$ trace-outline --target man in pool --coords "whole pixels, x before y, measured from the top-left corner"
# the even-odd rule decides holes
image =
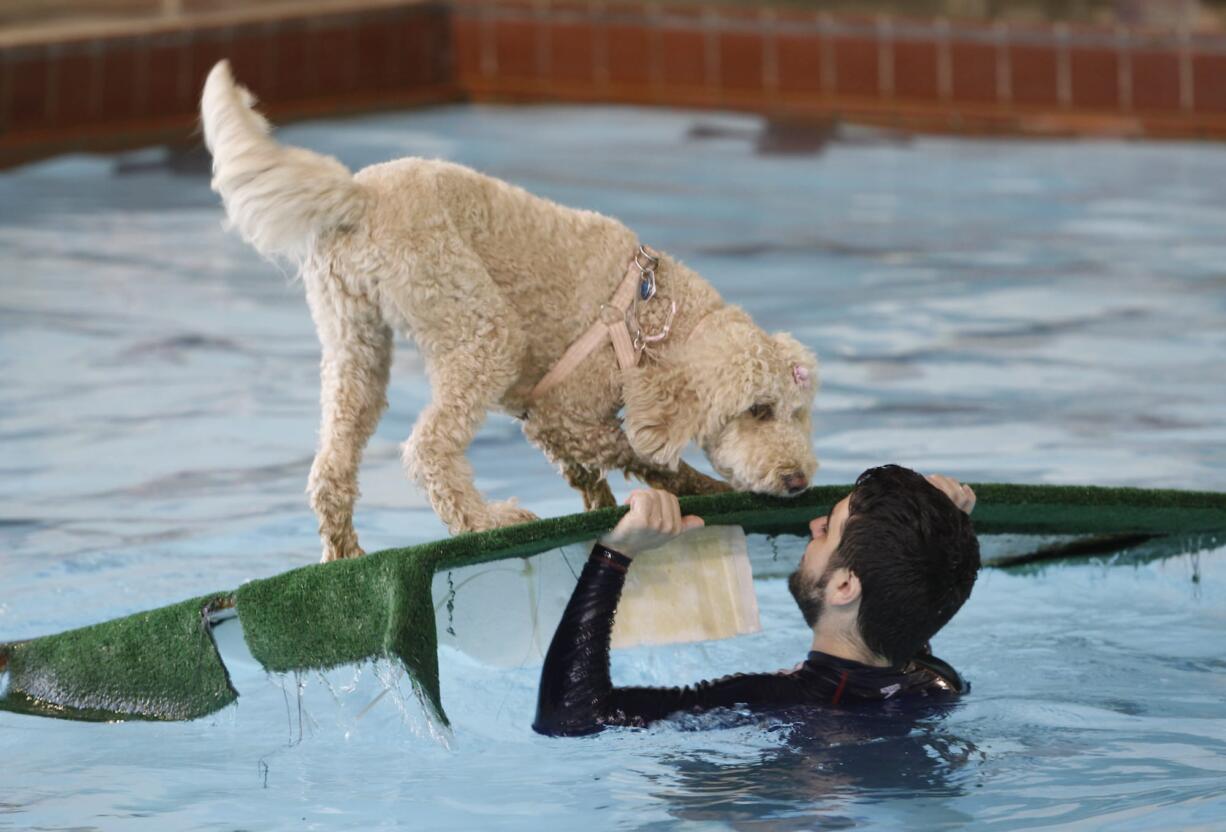
[[[584,735],[612,726],[642,727],[671,715],[728,707],[768,710],[807,705],[822,707],[916,697],[949,697],[969,689],[954,669],[929,653],[928,642],[968,599],[980,565],[979,546],[969,516],[976,499],[971,488],[943,475],[924,477],[909,469],[888,465],[864,471],[848,496],[810,524],[811,539],[788,585],[812,634],[811,650],[805,660],[790,671],[733,675],[684,687],[612,687],[608,654],[614,614],[632,558],[704,523],[696,516],[681,516],[677,497],[660,490],[637,490],[629,496],[630,511],[594,547],[549,648],[543,668],[534,729],[548,735]]]

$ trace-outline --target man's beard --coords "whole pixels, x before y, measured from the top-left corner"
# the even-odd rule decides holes
[[[829,569],[816,581],[809,580],[798,567],[788,578],[788,587],[802,614],[806,623],[810,628],[814,627],[819,619],[823,609],[823,597],[828,580]]]

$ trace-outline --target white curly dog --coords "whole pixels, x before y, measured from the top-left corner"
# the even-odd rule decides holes
[[[324,561],[362,555],[352,521],[361,455],[385,407],[394,329],[409,334],[423,354],[433,395],[403,447],[403,463],[453,533],[526,522],[535,516],[511,502],[488,503],[478,491],[465,451],[490,408],[522,418],[524,432],[583,494],[586,508],[615,505],[605,474],[616,469],[680,495],[729,489],[680,461],[689,442],[699,443],[716,471],[735,488],[782,496],[801,491],[818,468],[811,443],[811,410],[817,383],[817,358],[787,333],[768,335],[694,272],[666,254],[654,259],[624,224],[596,213],[567,208],[460,165],[411,157],[372,166],[354,175],[334,158],[276,143],[248,91],[237,85],[225,60],[208,75],[202,98],[203,133],[213,157],[214,185],[233,225],[263,256],[288,258],[298,266],[321,343],[322,425],[307,492],[320,524]]]

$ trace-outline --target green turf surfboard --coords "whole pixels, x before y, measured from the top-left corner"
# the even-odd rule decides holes
[[[0,707],[9,711],[81,720],[186,720],[216,712],[238,698],[211,635],[212,622],[224,611],[238,614],[248,649],[268,672],[319,670],[377,659],[395,659],[403,664],[428,709],[446,723],[440,694],[432,583],[434,572],[498,560],[527,557],[595,538],[615,524],[624,507],[571,515],[374,553],[359,559],[309,566],[158,609],[54,635],[0,645],[0,668],[7,686]],[[1062,542],[986,558],[985,566],[1006,567],[1141,546],[1150,558],[1206,548],[1226,538],[1226,493],[1077,486],[974,484],[979,500],[973,516],[979,535],[1065,536]],[[808,523],[848,493],[850,486],[823,486],[787,500],[740,493],[682,498],[683,511],[704,517],[708,525],[740,525],[750,534],[806,536]]]

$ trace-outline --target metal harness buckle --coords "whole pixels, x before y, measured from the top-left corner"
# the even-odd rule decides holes
[[[634,264],[639,269],[641,277],[639,287],[634,295],[631,308],[626,311],[626,321],[628,329],[632,332],[632,343],[636,352],[641,352],[647,344],[663,340],[669,333],[676,310],[676,301],[673,300],[665,322],[658,332],[651,334],[645,333],[639,323],[638,308],[640,302],[646,303],[655,297],[657,290],[656,274],[659,264],[659,257],[648,252],[641,243],[634,257]]]

